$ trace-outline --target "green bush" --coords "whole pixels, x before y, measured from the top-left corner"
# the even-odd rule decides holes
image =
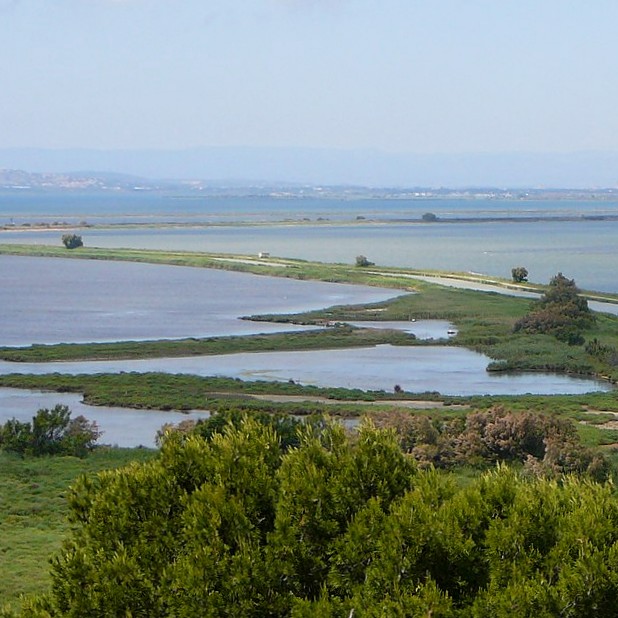
[[[64,234],[62,237],[62,242],[67,249],[73,249],[78,248],[83,246],[83,241],[81,236],[74,234]]]
[[[544,333],[553,335],[560,340],[573,345],[580,345],[584,343],[582,331],[592,326],[596,320],[590,310],[586,299],[579,295],[579,290],[575,284],[574,280],[567,279],[561,272],[550,280],[546,293],[535,303],[531,311],[515,323],[514,332],[520,331],[533,334],[538,333]]]
[[[81,415],[74,419],[70,419],[71,413],[68,407],[64,405],[57,405],[51,409],[44,408],[40,409],[30,423],[24,423],[12,418],[0,427],[0,449],[7,452],[12,452],[22,455],[32,455],[36,456],[61,454],[83,457],[93,448],[96,441],[101,434],[95,422],[91,422]]]
[[[528,279],[528,270],[524,267],[519,266],[512,268],[511,272],[512,276],[512,280],[517,283],[526,282]]]
[[[360,255],[356,257],[356,266],[359,267],[364,267],[373,266],[374,264],[373,262],[369,261],[367,257],[363,255]]]

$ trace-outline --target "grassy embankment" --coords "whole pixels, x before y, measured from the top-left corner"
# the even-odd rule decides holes
[[[66,497],[69,485],[81,474],[88,474],[125,465],[133,461],[142,461],[153,456],[153,452],[145,449],[98,449],[86,459],[69,457],[22,458],[0,452],[0,466],[2,473],[0,488],[0,556],[0,609],[5,603],[15,609],[19,606],[19,595],[41,593],[49,586],[48,556],[59,549],[61,540],[69,530],[70,524],[67,520],[68,511]]]

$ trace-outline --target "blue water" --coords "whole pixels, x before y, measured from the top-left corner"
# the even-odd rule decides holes
[[[87,221],[93,224],[103,219],[113,222],[125,222],[133,220],[152,221],[181,221],[272,220],[326,217],[333,220],[361,217],[387,219],[420,219],[424,213],[431,212],[442,218],[498,216],[502,217],[555,216],[593,216],[618,214],[618,201],[572,200],[412,199],[344,199],[288,198],[260,196],[252,197],[215,197],[152,192],[121,193],[41,192],[24,190],[20,191],[0,191],[0,226],[9,222],[52,222],[58,220],[72,222]]]
[[[531,281],[545,283],[559,271],[571,278],[583,289],[618,293],[618,220],[592,220],[580,218],[585,216],[618,215],[618,202],[607,201],[454,199],[404,200],[367,199],[363,200],[305,199],[184,197],[154,193],[117,194],[39,193],[13,191],[0,193],[0,226],[10,224],[65,221],[76,228],[88,246],[229,252],[254,254],[265,250],[276,256],[354,264],[355,256],[362,254],[379,265],[466,271],[509,277],[512,266],[526,266]],[[0,229],[0,243],[14,242],[59,244],[61,233],[57,231],[19,231]],[[90,229],[79,223],[94,224],[127,223],[172,223],[197,225],[187,228]],[[423,224],[420,220],[424,212],[433,212],[440,217],[463,217],[467,222]],[[522,219],[529,216],[575,217],[580,219],[531,221]],[[482,221],[477,219],[487,217],[521,217],[520,221]],[[239,222],[259,225],[241,226]]]

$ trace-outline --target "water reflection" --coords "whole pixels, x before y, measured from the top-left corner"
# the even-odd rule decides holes
[[[431,320],[392,321],[370,321],[348,322],[347,323],[358,328],[391,329],[402,331],[407,333],[414,334],[417,339],[425,340],[438,339],[446,339],[456,334],[456,330],[453,324],[444,320]]]

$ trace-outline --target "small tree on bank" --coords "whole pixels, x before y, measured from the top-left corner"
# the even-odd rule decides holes
[[[367,257],[363,255],[360,255],[356,257],[356,266],[359,267],[364,267],[373,266],[374,264],[373,262],[369,261]]]
[[[525,267],[519,266],[511,269],[512,278],[513,282],[518,283],[526,282],[528,279],[528,271]]]
[[[62,237],[62,242],[67,249],[73,249],[78,248],[83,246],[83,241],[81,236],[74,234],[64,234]]]
[[[21,422],[13,418],[0,426],[0,450],[16,453],[23,456],[28,455],[40,456],[45,455],[68,455],[83,457],[94,448],[95,443],[101,434],[96,423],[89,421],[81,415],[71,420],[71,410],[65,405],[58,404],[51,409],[44,408],[40,409],[30,423],[26,422]]]

